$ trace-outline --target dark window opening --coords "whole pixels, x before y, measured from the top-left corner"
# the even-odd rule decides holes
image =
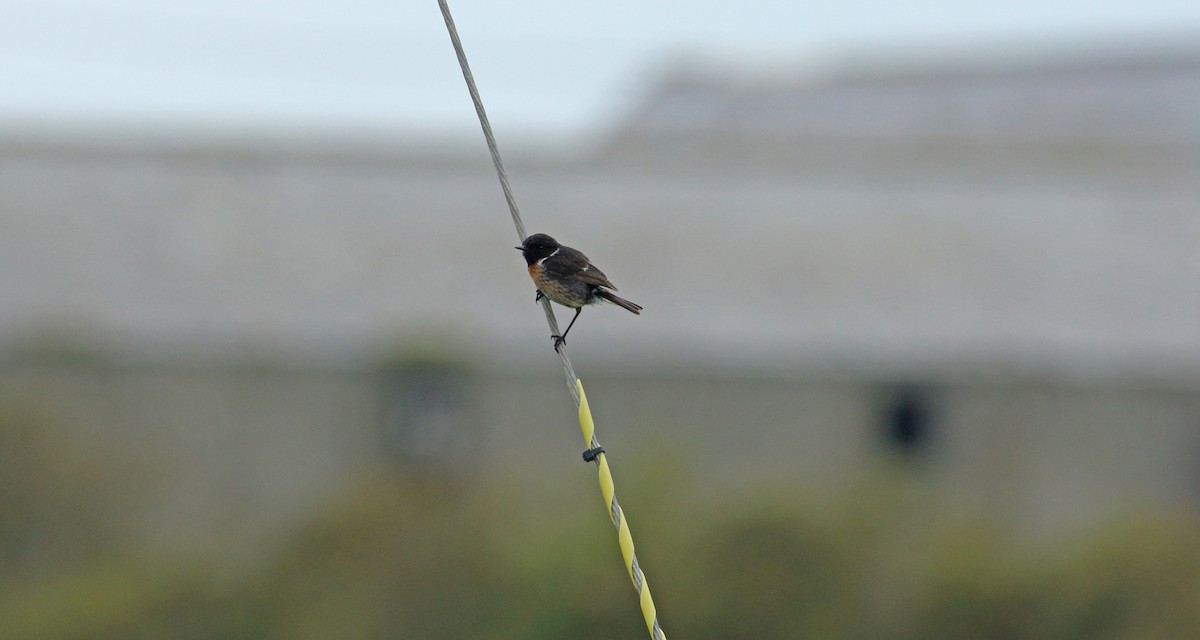
[[[882,418],[882,425],[884,439],[889,448],[905,455],[916,455],[928,449],[931,436],[931,412],[928,394],[914,387],[905,387],[891,392],[890,397],[885,403]]]

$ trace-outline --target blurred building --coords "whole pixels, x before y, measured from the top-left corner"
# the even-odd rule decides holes
[[[833,487],[882,465],[909,467],[953,503],[994,516],[1021,534],[1041,535],[1144,509],[1200,507],[1200,59],[1189,54],[854,72],[800,80],[753,81],[683,74],[663,81],[600,152],[584,158],[511,157],[510,175],[530,227],[585,249],[646,313],[636,319],[611,308],[585,311],[570,341],[608,448],[628,460],[652,451],[681,457],[709,488],[783,477],[801,489]],[[145,528],[169,537],[258,531],[289,518],[375,464],[422,465],[434,472],[474,470],[550,485],[578,469],[579,435],[495,178],[481,147],[460,155],[392,143],[350,145],[322,141],[57,138],[10,135],[0,145],[0,334],[6,356],[0,374],[4,402],[39,405],[82,443],[148,459]]]

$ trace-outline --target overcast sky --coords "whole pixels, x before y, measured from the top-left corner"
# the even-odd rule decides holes
[[[112,126],[334,131],[349,130],[479,134],[435,0],[0,0],[0,131]],[[1179,43],[1200,38],[1200,0],[1011,0],[983,3],[945,0],[806,2],[795,0],[686,1],[682,0],[607,0],[599,3],[558,0],[450,0],[485,101],[499,132],[547,137],[578,135],[609,127],[657,74],[678,61],[691,59],[754,73],[807,73],[851,58],[994,54]]]

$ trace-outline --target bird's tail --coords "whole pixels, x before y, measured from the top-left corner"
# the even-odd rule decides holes
[[[603,300],[614,303],[635,314],[639,314],[643,308],[641,306],[620,297],[608,290],[603,288],[597,288],[594,292],[595,296]]]

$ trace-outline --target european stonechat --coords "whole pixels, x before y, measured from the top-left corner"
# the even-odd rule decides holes
[[[576,310],[573,319],[561,336],[553,336],[555,351],[559,349],[584,306],[602,300],[616,304],[635,314],[640,314],[642,307],[613,293],[617,289],[599,269],[580,251],[560,244],[553,238],[544,234],[533,234],[524,239],[522,246],[514,247],[522,251],[528,266],[528,271],[538,290],[534,301],[539,301],[543,296],[556,303]]]

